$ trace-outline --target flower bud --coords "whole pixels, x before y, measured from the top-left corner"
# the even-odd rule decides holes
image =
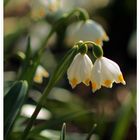
[[[79,52],[83,55],[87,53],[88,49],[87,45],[82,43],[80,44],[78,44],[79,50]],[[80,42],[79,41],[79,43],[80,43]]]
[[[103,56],[103,51],[101,47],[99,45],[95,44],[94,45],[92,51],[93,55],[97,58],[101,58],[99,57]]]

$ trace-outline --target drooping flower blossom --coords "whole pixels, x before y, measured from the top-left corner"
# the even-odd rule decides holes
[[[91,74],[92,90],[94,92],[99,89],[100,89],[102,85],[103,86],[108,88],[112,88],[113,82],[118,83],[122,83],[124,85],[126,84],[123,77],[122,73],[117,63],[116,63],[109,59],[105,57],[100,57],[99,59],[98,57],[94,64],[92,70]]]
[[[89,55],[85,54],[78,53],[73,60],[69,68],[68,69],[67,74],[69,81],[69,82],[73,89],[77,84],[78,84],[82,82],[87,85],[89,85],[91,75],[91,71],[93,66],[92,62],[88,56]]]
[[[97,44],[102,46],[103,42],[104,41],[108,41],[109,39],[105,31],[101,25],[96,22],[92,20],[89,20],[85,21],[80,21],[72,24],[67,28],[66,33],[66,42],[70,45],[74,44],[74,43],[79,41],[80,40],[85,41],[89,40],[95,42]]]
[[[43,81],[43,77],[44,77],[48,78],[49,76],[49,74],[40,64],[37,68],[34,78],[34,81],[37,83],[42,83]]]

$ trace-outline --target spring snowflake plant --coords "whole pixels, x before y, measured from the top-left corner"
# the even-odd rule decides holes
[[[103,86],[108,88],[112,88],[113,83],[121,83],[124,85],[126,84],[122,73],[118,64],[107,58],[103,56],[103,50],[101,46],[94,43],[95,42],[89,41],[79,41],[68,52],[57,67],[49,81],[49,82],[43,93],[42,97],[41,97],[33,114],[31,117],[29,122],[23,134],[23,139],[26,139],[35,119],[40,111],[43,105],[46,101],[46,97],[47,97],[51,90],[55,85],[63,76],[66,72],[67,70],[67,76],[70,84],[74,89],[79,83],[83,82],[88,87],[91,83],[92,91],[93,92],[100,89],[102,85]],[[93,54],[96,59],[94,63],[91,60],[87,54],[89,44],[92,45],[92,50]]]
[[[32,60],[33,63],[30,63],[30,57],[26,57],[26,61],[30,64],[26,64],[24,68],[24,72],[20,76],[20,80],[26,80],[29,85],[29,89],[32,82],[34,78],[34,74],[38,74],[39,70],[39,76],[36,77],[37,81],[42,82],[42,76],[48,77],[48,74],[42,68],[38,70],[39,63],[41,57],[45,50],[45,45],[53,34],[55,32],[60,29],[64,23],[69,20],[72,16],[79,15],[81,21],[74,24],[70,25],[66,32],[66,37],[70,37],[67,39],[73,42],[73,46],[65,55],[60,62],[56,68],[55,72],[50,77],[49,81],[43,92],[41,97],[25,129],[22,136],[22,140],[26,140],[32,127],[34,122],[42,107],[45,103],[48,95],[52,89],[56,84],[64,75],[67,71],[67,76],[70,84],[74,89],[79,83],[83,82],[87,86],[91,85],[93,92],[100,89],[102,85],[103,86],[111,88],[114,82],[117,83],[121,83],[125,85],[125,81],[124,81],[122,73],[118,65],[114,62],[103,56],[103,48],[102,50],[103,41],[108,41],[109,38],[101,25],[92,20],[90,20],[88,14],[85,10],[78,8],[66,14],[61,18],[53,25],[52,29],[41,45],[37,52],[33,55]],[[91,60],[87,54],[89,43],[91,47],[92,45],[92,50],[93,54],[96,59],[94,63]],[[27,54],[30,55],[30,47],[27,47]],[[71,26],[75,26],[77,28],[71,28]],[[83,38],[82,34],[87,37],[86,38]],[[30,46],[30,39],[28,45]],[[88,37],[92,38],[87,38]]]

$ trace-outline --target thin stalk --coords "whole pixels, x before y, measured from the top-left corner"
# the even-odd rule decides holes
[[[86,41],[82,43],[85,44],[89,44],[97,46],[97,44],[91,41]]]
[[[87,11],[81,8],[76,8],[76,9],[69,13],[68,18],[72,16],[77,12],[79,12],[81,15],[83,19],[83,20],[87,21],[85,20],[89,19],[89,15],[88,15]]]
[[[52,35],[52,34],[56,31],[52,28],[47,37],[43,42],[40,47],[39,50],[35,53],[34,57],[36,57],[36,55],[39,55],[39,58],[45,50],[46,45],[48,42],[48,41]]]
[[[27,126],[24,131],[22,136],[21,140],[26,140],[28,137],[29,132],[32,127],[34,122],[42,107],[42,106],[44,103],[46,99],[46,98],[48,95],[50,91],[53,87],[54,86],[50,83],[52,82],[50,82],[47,87],[46,87],[40,100],[36,107],[35,111],[33,113],[27,125]]]
[[[41,108],[45,103],[48,95],[51,90],[57,82],[61,79],[68,68],[74,57],[77,53],[77,48],[78,50],[77,46],[75,46],[68,51],[60,62],[60,63],[57,67],[54,73],[49,81],[49,82],[44,91],[42,96],[39,101],[39,103],[38,103],[36,108],[29,121],[26,128],[25,129],[23,133],[22,140],[26,140],[28,136],[30,129],[31,129],[36,118],[41,109]]]
[[[33,114],[32,115],[32,116],[29,121],[27,126],[23,133],[21,140],[26,140],[28,136],[28,134],[31,128],[32,128],[32,124],[33,124],[37,116],[41,109],[41,105],[39,104],[38,104]]]
[[[99,58],[103,56],[103,50],[101,46],[96,44],[97,43],[95,43],[91,41],[86,41],[82,43],[86,45],[88,44],[92,44],[93,45],[92,50],[92,52],[95,57],[95,58]]]
[[[29,132],[32,127],[34,122],[42,107],[43,106],[50,91],[58,80],[61,78],[68,67],[70,63],[75,55],[74,55],[77,51],[77,47],[73,48],[76,50],[71,50],[68,52],[69,56],[65,55],[65,56],[59,68],[59,70],[57,69],[55,70],[58,70],[57,74],[53,76],[50,80],[47,86],[44,91],[42,96],[39,102],[36,107],[36,108],[29,121],[26,128],[25,129],[22,136],[21,140],[26,140],[28,138]],[[29,82],[31,82],[33,78],[34,74],[35,71],[39,63],[40,58],[45,49],[45,46],[51,36],[57,28],[59,28],[61,21],[58,25],[57,23],[56,26],[54,26],[47,37],[42,44],[40,48],[35,54],[33,58],[33,60],[36,60],[37,62],[37,64],[35,64],[34,71],[31,77],[30,79],[29,77]],[[78,9],[72,11],[72,12],[67,15],[67,19],[68,19],[72,16],[77,12],[79,12],[81,15],[84,21],[85,20],[89,18],[88,15],[88,13],[84,10],[80,8],[76,8]],[[65,70],[61,67],[65,66]],[[56,81],[54,81],[54,77],[56,78]],[[55,76],[57,75],[57,79]],[[67,58],[65,61],[66,56]],[[29,71],[30,73],[30,70]]]
[[[94,124],[86,139],[86,140],[90,140],[91,137],[94,131],[97,126],[97,124]]]

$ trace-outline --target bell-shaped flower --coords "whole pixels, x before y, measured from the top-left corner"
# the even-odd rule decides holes
[[[31,8],[31,17],[36,20],[37,20],[46,16],[46,10],[48,5],[46,0],[33,0],[30,2]]]
[[[43,81],[43,77],[48,78],[49,76],[49,74],[40,64],[37,68],[34,78],[34,81],[37,83],[41,84]]]
[[[102,46],[103,42],[102,44],[103,41],[108,41],[109,39],[105,31],[101,25],[96,22],[92,20],[87,20],[85,21],[80,21],[72,24],[67,28],[66,33],[66,42],[70,45],[74,44],[74,43],[79,41],[80,40],[86,41],[89,40],[95,42],[97,44]]]
[[[91,75],[91,71],[93,66],[92,62],[88,56],[89,55],[85,54],[78,53],[73,60],[73,61],[68,69],[67,74],[69,81],[69,82],[73,89],[77,84],[78,84],[82,82],[87,85],[89,85]]]
[[[41,43],[42,45],[43,40],[45,40],[46,36],[48,36],[49,33],[52,28],[50,24],[46,22],[42,21],[39,21],[37,22],[33,25],[30,27],[29,32],[29,33],[31,37],[30,42],[31,40],[30,44],[31,42],[31,49],[33,53],[37,51],[40,47]],[[17,41],[15,46],[17,50],[18,50],[25,52],[26,50],[27,42],[27,38],[28,37],[24,36],[22,37]],[[44,44],[48,47],[54,46],[52,45],[55,43],[56,39],[56,33],[54,33],[50,38],[47,44]]]
[[[113,82],[125,84],[124,85],[126,84],[123,77],[122,73],[117,63],[116,63],[109,59],[104,57],[100,57],[99,59],[98,57],[94,64],[92,70],[91,74],[92,90],[94,92],[99,89],[102,87],[100,86],[108,87],[106,88],[111,88],[113,83]]]

